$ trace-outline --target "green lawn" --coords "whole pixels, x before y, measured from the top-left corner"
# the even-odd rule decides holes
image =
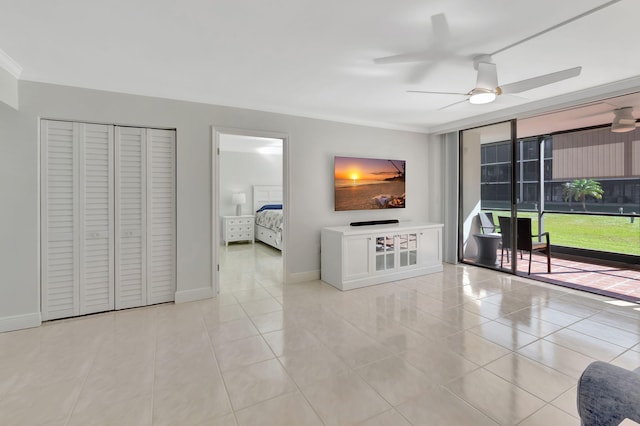
[[[626,217],[574,215],[546,213],[544,219],[545,231],[549,232],[551,244],[561,246],[635,255],[640,256],[640,219],[636,218],[634,223],[630,223],[630,219]],[[538,224],[537,213],[519,212],[519,217],[532,217],[532,229],[535,234]],[[499,211],[493,212],[496,223],[498,215],[506,216],[509,212]]]

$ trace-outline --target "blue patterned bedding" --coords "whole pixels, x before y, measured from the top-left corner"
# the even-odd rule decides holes
[[[282,210],[264,210],[256,213],[256,224],[272,230],[278,233],[282,232],[283,222],[283,215]]]

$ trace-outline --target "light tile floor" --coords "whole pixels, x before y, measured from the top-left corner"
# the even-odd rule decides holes
[[[640,366],[640,313],[636,305],[620,306],[615,300],[554,286],[467,265],[446,265],[442,273],[345,292],[318,281],[283,286],[280,253],[260,244],[222,248],[221,294],[215,299],[177,305],[167,304],[47,323],[38,328],[0,334],[0,425],[346,425],[579,425],[575,406],[577,377],[589,363],[598,359],[628,368]]]

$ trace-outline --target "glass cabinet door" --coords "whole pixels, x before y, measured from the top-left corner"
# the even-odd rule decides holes
[[[398,236],[399,260],[400,264],[398,265],[401,267],[405,267],[415,265],[417,264],[418,242],[417,244],[418,237],[417,233],[411,233],[407,234],[402,234]]]
[[[394,235],[379,236],[375,238],[375,259],[376,271],[384,271],[397,268],[410,267],[418,264],[418,232]]]
[[[382,271],[395,268],[395,241],[394,236],[380,236],[376,238],[376,246],[375,257],[376,271]]]

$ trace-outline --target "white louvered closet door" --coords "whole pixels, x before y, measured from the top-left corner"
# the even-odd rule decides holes
[[[78,236],[79,232],[77,174],[77,135],[74,131],[74,123],[48,121],[42,120],[41,125],[41,138],[42,142],[41,157],[41,275],[42,279],[41,302],[42,320],[48,320],[76,315],[79,310],[78,290],[79,280],[79,249]]]
[[[116,296],[116,309],[173,301],[175,297],[176,284],[175,273],[175,251],[176,245],[175,222],[175,131],[168,130],[116,127]]]
[[[116,264],[115,271],[116,275],[115,290],[116,299],[115,308],[120,309],[147,305],[147,246],[147,219],[146,180],[147,170],[146,129],[125,127],[115,127],[116,151],[116,216],[115,220],[116,236]]]
[[[99,125],[43,120],[41,124],[42,153],[41,160],[42,195],[41,200],[41,225],[42,275],[41,310],[43,319],[48,320],[114,309],[113,278],[113,175],[112,126]]]
[[[114,206],[113,159],[113,126],[78,123],[79,136],[80,178],[79,182],[80,208],[80,283],[79,287],[80,315],[114,309]]]
[[[174,300],[176,288],[175,269],[175,250],[176,246],[175,221],[175,131],[171,130],[147,129],[147,280],[147,304],[152,304],[166,302]]]
[[[41,308],[43,320],[49,320],[117,309],[141,306],[174,300],[176,287],[175,176],[175,131],[43,120],[41,124],[42,153],[41,158],[41,221],[42,279]]]

